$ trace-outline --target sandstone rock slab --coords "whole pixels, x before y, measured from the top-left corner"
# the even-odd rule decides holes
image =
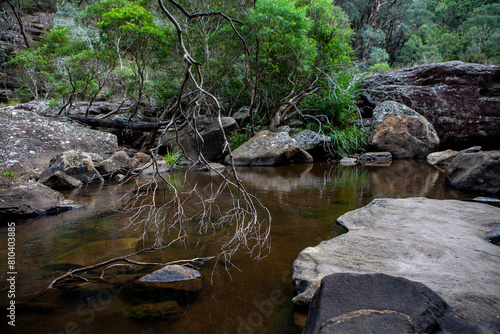
[[[487,235],[493,230],[491,226],[499,223],[500,209],[484,204],[451,200],[435,200],[423,198],[408,198],[406,199],[376,199],[365,207],[345,214],[338,219],[339,223],[348,229],[348,233],[323,242],[317,246],[304,249],[294,263],[294,273],[293,278],[298,294],[293,300],[295,304],[304,305],[309,304],[323,277],[333,273],[380,273],[407,278],[424,284],[436,292],[450,305],[454,308],[459,316],[472,320],[486,332],[499,331],[500,298],[498,294],[500,290],[500,248],[487,241]]]
[[[94,130],[63,118],[49,117],[42,116],[35,105],[19,106],[0,108],[0,149],[0,154],[6,158],[7,162],[12,161],[26,162],[33,167],[45,167],[52,157],[65,151],[74,150],[104,155],[116,151],[117,147],[117,137],[110,133]]]

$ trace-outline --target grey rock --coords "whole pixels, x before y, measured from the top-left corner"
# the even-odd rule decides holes
[[[404,158],[425,158],[430,153],[435,151],[439,145],[439,138],[432,125],[422,116],[413,110],[400,103],[391,101],[387,101],[380,104],[375,108],[371,127],[371,134],[368,140],[368,146],[375,151],[389,151],[395,159]]]
[[[49,175],[45,174],[44,178],[40,179],[39,182],[55,190],[62,190],[75,189],[81,187],[82,183],[81,181],[61,171],[55,171],[54,173]]]
[[[312,156],[315,161],[321,160],[325,160],[332,157],[332,138],[328,136],[321,134],[315,132],[310,130],[305,130],[296,134],[292,137],[298,142],[298,147],[308,152]]]
[[[475,321],[485,333],[493,333],[500,330],[500,323],[497,317],[500,312],[500,282],[498,278],[500,274],[500,248],[485,240],[493,228],[487,225],[497,221],[500,216],[500,208],[479,203],[450,200],[434,200],[423,198],[409,198],[405,199],[376,199],[363,208],[346,213],[338,219],[339,223],[348,229],[348,233],[303,250],[294,263],[293,280],[298,294],[293,300],[294,304],[305,305],[309,304],[323,277],[335,273],[384,274],[403,277],[424,284],[436,292],[450,305],[454,308],[458,316]]]
[[[18,160],[32,167],[46,167],[51,157],[69,150],[73,150],[104,155],[115,152],[117,148],[117,137],[109,133],[98,131],[58,117],[47,117],[37,114],[41,105],[33,104],[25,107],[33,111],[23,109],[19,106],[0,108],[0,154],[10,160]]]
[[[475,146],[461,151],[457,151],[449,149],[445,151],[441,151],[432,153],[427,156],[427,162],[432,165],[436,166],[440,166],[446,168],[456,156],[460,153],[472,153],[481,151],[481,146]]]
[[[102,161],[99,166],[100,173],[107,177],[111,177],[116,174],[127,174],[137,168],[147,163],[150,158],[148,155],[141,153],[134,154],[130,154],[124,151],[118,151],[112,155],[107,159]]]
[[[287,165],[295,163],[308,163],[313,161],[312,155],[297,147],[298,143],[285,132],[275,133],[268,131],[261,131],[249,140],[233,151],[233,161],[236,166],[264,166]],[[225,160],[225,164],[230,164],[230,158],[228,155]]]
[[[168,265],[162,268],[142,277],[137,281],[139,285],[150,288],[179,290],[195,292],[202,289],[201,279],[202,277],[198,271],[181,265]]]
[[[99,172],[96,170],[90,157],[80,152],[71,150],[61,153],[51,160],[49,167],[43,171],[40,177],[42,179],[47,179],[56,172],[59,171],[71,176],[85,184],[92,183],[98,183],[103,182],[103,179]]]
[[[451,308],[441,297],[423,284],[402,278],[381,274],[359,274],[337,273],[324,277],[318,290],[315,294],[311,303],[303,334],[320,333],[324,334],[351,333],[376,334],[387,333],[456,333],[457,328],[463,333],[482,333],[479,328],[470,322],[456,317]]]
[[[340,160],[340,164],[345,166],[356,165],[358,163],[358,159],[357,158],[353,158],[345,157]]]
[[[4,188],[5,187],[0,188],[0,219],[10,216],[27,216],[42,215],[72,208],[64,205],[63,201],[64,199],[62,194],[44,185],[37,182],[30,182],[28,183],[17,184]]]
[[[429,164],[437,166],[446,166],[456,157],[459,152],[454,150],[449,149],[445,151],[434,152],[428,155],[426,159]]]
[[[456,156],[446,169],[445,176],[446,183],[458,189],[479,193],[500,194],[500,151],[487,151],[483,152],[461,153]]]

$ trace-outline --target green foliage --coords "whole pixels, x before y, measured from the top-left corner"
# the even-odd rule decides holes
[[[6,177],[7,177],[11,180],[14,180],[17,176],[14,172],[10,171],[5,171],[1,174]]]
[[[232,150],[233,150],[237,148],[250,139],[251,133],[248,131],[235,130],[231,132],[231,133],[228,137],[228,141]]]
[[[326,77],[322,78],[320,84],[325,88],[318,90],[313,94],[307,97],[302,104],[304,109],[311,110],[314,115],[323,115],[327,117],[327,121],[335,126],[340,127],[350,123],[358,117],[358,110],[356,105],[359,95],[358,81],[361,79],[348,72],[335,72]]]
[[[358,126],[349,126],[342,128],[330,128],[324,129],[329,135],[332,139],[333,147],[338,156],[343,157],[355,154],[357,152],[366,148],[368,138],[368,134],[362,127]]]
[[[369,68],[371,72],[376,73],[386,73],[391,71],[391,69],[388,63],[386,62],[382,62],[384,63],[376,63]]]
[[[169,148],[168,147],[167,152],[164,156],[165,163],[166,162],[169,166],[170,167],[175,167],[178,163],[181,158],[182,158],[183,154],[182,150],[177,147],[172,147],[174,148]]]

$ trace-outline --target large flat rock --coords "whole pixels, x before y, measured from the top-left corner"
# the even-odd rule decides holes
[[[440,295],[443,299],[455,309],[457,315],[474,321],[486,332],[493,333],[500,330],[500,248],[487,241],[488,235],[500,227],[500,209],[489,205],[450,200],[434,200],[423,198],[410,198],[406,199],[377,199],[363,208],[347,213],[339,218],[338,222],[347,228],[349,232],[333,239],[322,242],[317,246],[304,249],[294,263],[294,281],[298,294],[293,300],[295,304],[304,305],[309,304],[323,277],[335,273],[359,273],[363,274],[382,273],[423,283]]]
[[[0,155],[5,158],[0,163],[5,163],[9,166],[18,161],[26,163],[32,167],[46,167],[50,159],[54,156],[65,151],[72,150],[91,153],[96,153],[102,155],[115,152],[117,148],[117,137],[113,134],[91,129],[61,117],[44,117],[38,109],[29,110],[30,105],[19,105],[11,107],[0,108]]]

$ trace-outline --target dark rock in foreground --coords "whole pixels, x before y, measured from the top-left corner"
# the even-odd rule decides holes
[[[499,149],[494,144],[498,145],[500,133],[500,65],[490,65],[472,64],[455,61],[445,63],[425,65],[366,77],[360,86],[363,92],[362,97],[363,103],[362,108],[365,113],[370,113],[379,104],[388,100],[396,101],[406,105],[425,117],[435,128],[444,148],[463,148],[474,145],[481,145],[487,149]]]
[[[323,277],[335,273],[353,273],[366,274],[381,273],[402,277],[424,284],[436,292],[450,305],[454,308],[457,315],[472,321],[486,333],[494,333],[500,331],[500,322],[497,317],[500,312],[500,279],[500,248],[487,241],[488,236],[494,229],[493,225],[497,224],[500,216],[500,208],[478,203],[449,200],[434,200],[423,198],[409,198],[405,199],[376,199],[366,206],[343,215],[337,221],[350,231],[330,240],[324,241],[317,246],[304,249],[295,261],[293,278],[298,294],[293,300],[295,304],[304,305],[309,304]]]
[[[487,151],[483,152],[460,153],[455,157],[446,169],[445,178],[446,183],[456,188],[467,191],[492,194],[500,194],[500,151]]]
[[[439,296],[423,284],[398,277],[381,274],[371,274],[363,275],[355,274],[339,273],[326,276],[322,281],[320,287],[312,299],[306,324],[303,334],[320,334],[357,333],[369,334],[394,333],[482,333],[475,325],[454,315],[449,305]]]

